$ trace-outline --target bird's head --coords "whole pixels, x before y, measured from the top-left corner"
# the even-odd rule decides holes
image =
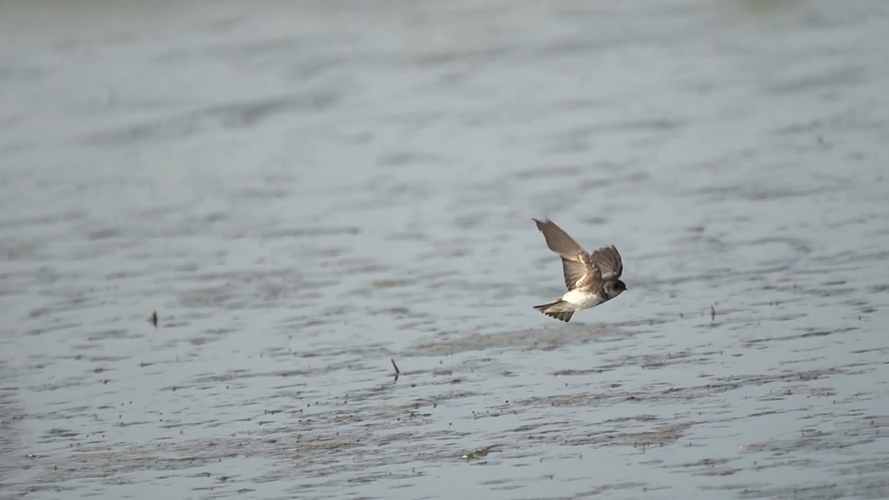
[[[609,299],[617,296],[626,290],[626,286],[624,282],[620,280],[614,280],[605,283],[604,288],[605,292]]]

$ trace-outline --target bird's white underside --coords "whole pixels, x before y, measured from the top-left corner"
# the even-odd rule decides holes
[[[587,291],[576,290],[572,290],[565,293],[560,299],[571,304],[577,309],[584,309],[592,307],[603,302],[602,298],[598,294]]]

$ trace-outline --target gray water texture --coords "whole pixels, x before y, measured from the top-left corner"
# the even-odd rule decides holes
[[[0,498],[466,498],[509,499],[638,498],[889,498],[889,2],[722,0],[511,2],[378,1],[144,2],[0,1]],[[589,248],[615,243],[623,255],[628,292],[563,324],[531,309],[563,293],[561,266],[530,218],[551,217]]]

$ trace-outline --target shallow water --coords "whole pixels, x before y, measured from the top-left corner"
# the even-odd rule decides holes
[[[103,2],[13,2],[3,5],[0,52],[0,309],[0,497],[215,498],[627,498],[881,498],[889,496],[889,312],[889,149],[889,53],[884,48],[889,9],[883,2],[677,0],[657,3],[338,2],[125,6]],[[624,256],[627,293],[564,324],[545,318],[530,307],[561,294],[561,269],[529,219],[549,215],[589,247],[615,243]]]

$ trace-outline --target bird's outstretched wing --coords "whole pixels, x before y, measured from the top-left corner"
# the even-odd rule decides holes
[[[565,259],[575,260],[578,254],[584,252],[584,249],[563,230],[553,222],[547,219],[542,221],[533,219],[536,224],[538,229],[543,233],[548,247],[553,251],[561,255]]]
[[[598,269],[601,274],[601,279],[606,281],[619,278],[622,273],[622,260],[617,248],[612,245],[611,246],[600,248],[596,250],[590,255],[590,259],[592,266]]]
[[[600,270],[592,263],[590,255],[585,252],[581,252],[576,256],[575,260],[570,260],[562,258],[565,283],[568,290],[572,290],[580,288],[589,289],[596,289],[601,285],[602,277]]]
[[[547,219],[542,221],[534,219],[538,229],[543,233],[548,247],[562,257],[564,278],[566,287],[570,290],[580,287],[587,287],[600,281],[601,275],[598,269],[594,266],[590,255],[558,225]]]

